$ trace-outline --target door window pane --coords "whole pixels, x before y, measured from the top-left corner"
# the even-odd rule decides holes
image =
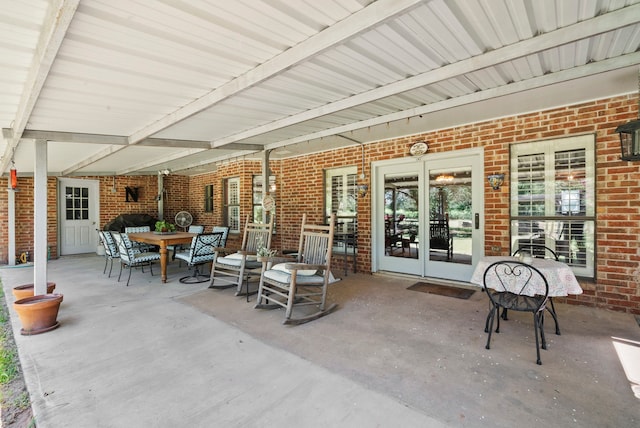
[[[65,186],[65,196],[66,200],[65,205],[66,209],[65,218],[68,220],[85,220],[89,219],[89,192],[87,187],[77,187]]]

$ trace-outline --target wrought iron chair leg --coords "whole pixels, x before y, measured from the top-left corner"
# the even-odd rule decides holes
[[[555,330],[555,334],[557,335],[561,335],[556,312],[552,298],[548,298],[551,305],[550,308],[548,306],[547,308],[551,314],[554,320],[556,329]]]
[[[538,314],[534,314],[534,329],[536,345],[537,361],[535,362],[539,365],[541,365],[540,349],[539,342],[539,337],[538,333],[540,320]]]
[[[129,272],[128,279],[126,285],[128,287],[131,275],[132,267],[130,264],[129,268]]]

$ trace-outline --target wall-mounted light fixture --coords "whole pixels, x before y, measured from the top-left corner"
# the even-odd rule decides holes
[[[629,161],[633,161],[640,160],[640,71],[639,69],[638,78],[638,119],[619,126],[616,128],[615,132],[619,133],[621,145],[622,160]]]
[[[615,132],[619,133],[621,146],[622,160],[629,161],[633,161],[640,160],[640,120],[635,120],[619,126],[616,128]]]
[[[492,174],[487,177],[489,183],[493,189],[494,190],[499,190],[503,183],[504,183],[504,179],[505,175],[503,174]]]

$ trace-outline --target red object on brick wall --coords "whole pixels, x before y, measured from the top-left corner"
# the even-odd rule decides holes
[[[11,168],[10,171],[10,183],[11,189],[16,189],[17,187],[17,171],[15,168]]]

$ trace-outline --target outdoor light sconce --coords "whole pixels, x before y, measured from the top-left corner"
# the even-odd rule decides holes
[[[631,121],[625,124],[618,126],[615,131],[620,137],[622,160],[627,161],[635,161],[640,160],[640,71],[639,69],[638,78],[638,120]]]
[[[614,132],[619,133],[621,146],[622,160],[627,161],[635,161],[640,160],[640,119],[618,126]]]
[[[358,197],[363,198],[365,197],[368,191],[368,186],[367,184],[357,185],[357,191]]]
[[[493,189],[494,190],[499,190],[502,185],[504,182],[504,174],[492,174],[494,175],[490,175],[487,177],[489,183]]]

